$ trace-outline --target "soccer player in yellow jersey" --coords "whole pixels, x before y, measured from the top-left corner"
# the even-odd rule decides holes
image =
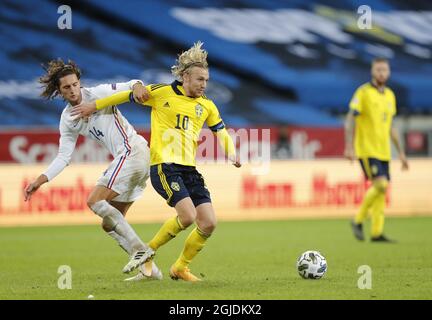
[[[364,240],[363,230],[362,226],[370,209],[371,215],[371,241],[384,242],[393,242],[383,235],[384,220],[385,196],[390,179],[389,164],[391,157],[391,149],[390,138],[398,151],[402,166],[402,170],[408,169],[408,162],[399,141],[399,134],[396,128],[392,126],[392,120],[396,112],[396,100],[393,91],[385,85],[390,75],[390,67],[388,61],[382,58],[376,58],[372,63],[371,73],[372,77],[371,82],[364,84],[357,89],[351,100],[345,123],[345,147],[344,156],[350,160],[359,159],[362,169],[367,179],[371,180],[372,184],[366,193],[359,211],[352,222],[352,227],[355,237],[359,240]]]
[[[199,135],[204,123],[216,134],[230,161],[237,167],[241,166],[237,158],[234,144],[229,135],[214,103],[204,95],[209,78],[207,58],[207,52],[201,48],[202,43],[198,42],[191,48],[179,56],[176,64],[172,68],[172,73],[178,79],[170,84],[157,84],[146,86],[150,98],[139,102],[152,108],[151,117],[151,141],[150,150],[151,156],[150,171],[151,181],[154,188],[167,202],[170,206],[175,208],[177,215],[167,220],[149,243],[150,247],[155,251],[193,223],[197,225],[186,239],[183,251],[170,269],[171,278],[194,282],[202,280],[191,273],[188,266],[192,260],[204,246],[206,242],[216,227],[216,216],[211,201],[210,194],[205,184],[202,175],[195,169],[195,158]],[[126,91],[107,98],[101,99],[92,104],[76,106],[74,115],[85,116],[98,109],[128,101],[133,101],[133,93]]]

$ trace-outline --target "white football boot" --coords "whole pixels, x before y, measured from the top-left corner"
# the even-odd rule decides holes
[[[162,280],[163,276],[162,273],[155,263],[154,261],[148,261],[139,267],[139,271],[138,274],[132,277],[126,279],[123,281],[129,281],[129,282],[133,281],[150,280]]]
[[[148,248],[144,250],[139,250],[133,254],[126,266],[123,269],[123,273],[129,273],[151,259],[152,259],[155,254],[155,252],[150,248]]]

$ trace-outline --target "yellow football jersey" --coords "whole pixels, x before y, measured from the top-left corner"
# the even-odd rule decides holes
[[[163,163],[174,163],[187,166],[195,166],[195,159],[199,136],[205,122],[210,129],[217,130],[224,128],[224,124],[217,108],[211,100],[204,96],[194,98],[186,96],[185,92],[180,82],[176,81],[171,84],[156,84],[145,86],[150,93],[150,99],[143,104],[152,107],[151,116],[151,142],[150,146],[151,160],[151,165]]]
[[[396,101],[394,93],[390,88],[386,87],[382,93],[371,83],[366,83],[358,88],[351,100],[349,105],[350,109],[354,110],[356,115],[355,120],[355,138],[354,145],[357,158],[376,158],[383,161],[389,161],[391,158],[391,151],[390,134],[393,118],[396,113]]]

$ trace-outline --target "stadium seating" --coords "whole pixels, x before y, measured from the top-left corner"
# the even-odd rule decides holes
[[[350,98],[356,87],[369,80],[369,63],[374,56],[389,56],[392,66],[392,77],[389,85],[396,90],[399,108],[402,113],[432,113],[432,104],[427,97],[432,83],[431,38],[418,32],[425,28],[431,28],[429,21],[432,5],[421,1],[413,1],[423,12],[407,11],[400,1],[380,0],[368,1],[374,11],[375,22],[384,28],[381,33],[355,30],[357,6],[351,1],[289,1],[238,1],[235,8],[224,7],[224,2],[202,1],[169,1],[149,0],[144,3],[137,0],[124,1],[118,6],[119,1],[90,0],[73,2],[72,30],[59,30],[57,24],[59,3],[54,1],[39,1],[37,7],[26,1],[4,0],[0,5],[0,107],[3,116],[0,120],[0,125],[16,126],[41,125],[56,126],[64,103],[58,100],[45,102],[39,98],[37,79],[41,74],[40,63],[57,57],[74,59],[82,68],[84,85],[126,80],[132,78],[140,78],[149,83],[173,81],[168,71],[178,52],[187,48],[196,40],[202,40],[208,50],[211,67],[211,83],[207,94],[217,103],[226,122],[232,126],[245,126],[278,123],[313,126],[342,125],[337,116],[345,112]],[[122,112],[138,126],[149,127],[149,111],[129,105],[122,107]],[[402,32],[396,24],[386,24],[396,18],[403,24],[410,24],[410,33]]]

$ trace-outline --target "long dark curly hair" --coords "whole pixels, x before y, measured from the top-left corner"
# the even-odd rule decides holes
[[[52,99],[59,95],[59,89],[60,79],[65,76],[72,74],[76,75],[79,80],[81,76],[81,71],[76,64],[72,60],[68,60],[67,65],[62,59],[58,58],[59,59],[49,61],[47,65],[42,65],[42,66],[46,73],[38,79],[40,84],[41,82],[43,90],[40,96],[47,99]]]

